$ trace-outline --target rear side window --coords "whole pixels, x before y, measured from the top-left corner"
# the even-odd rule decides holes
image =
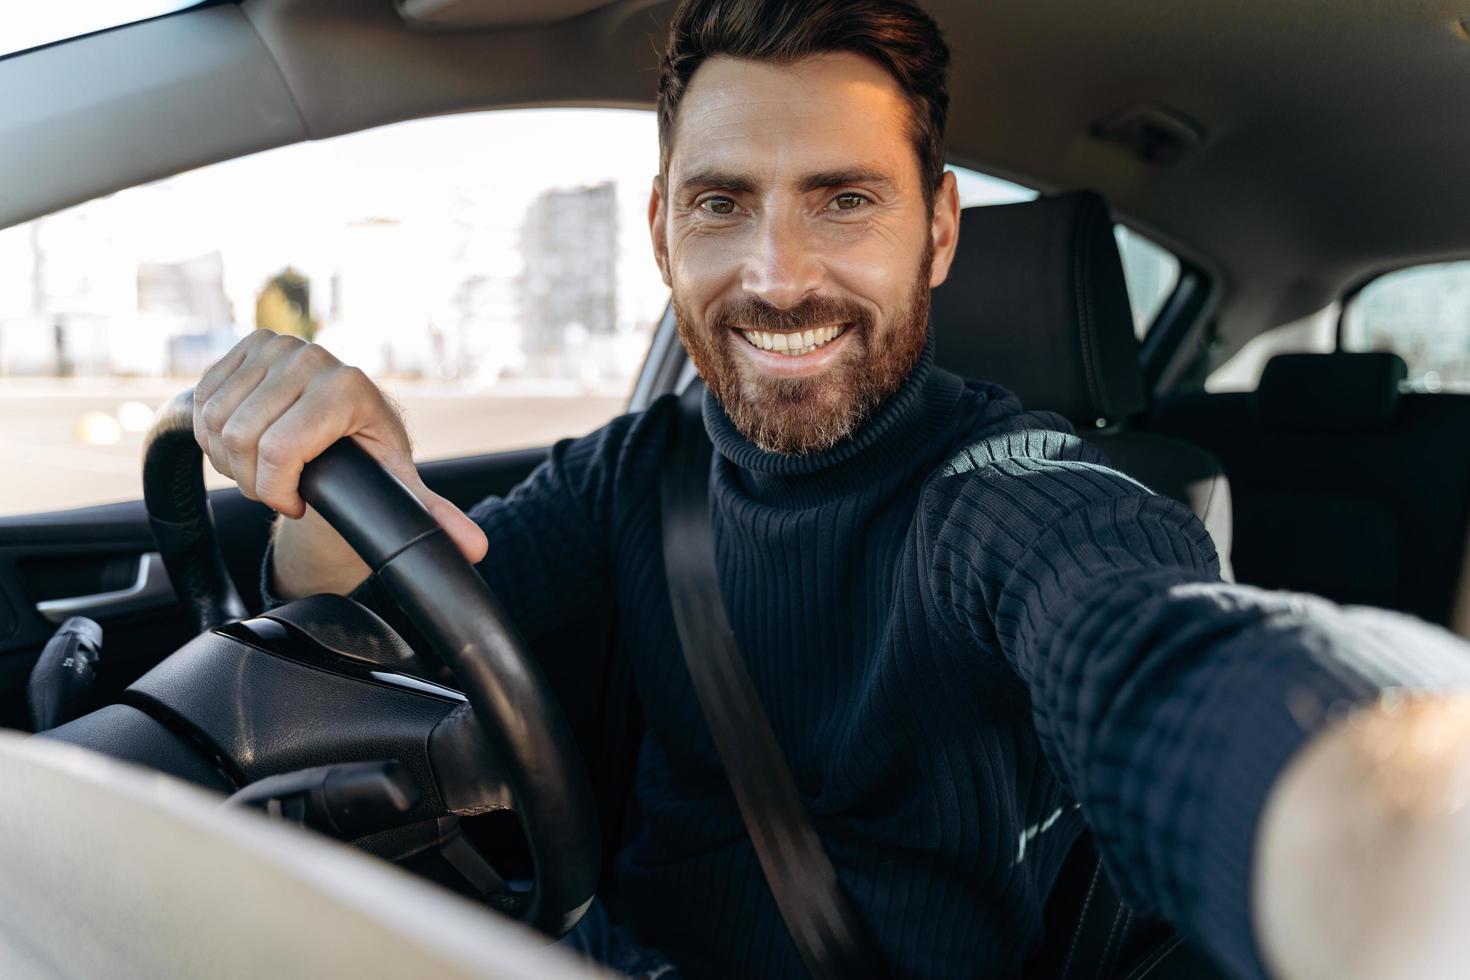
[[[1388,351],[1400,355],[1408,365],[1408,384],[1414,390],[1431,392],[1444,391],[1470,392],[1470,260],[1408,268],[1382,276],[1365,287],[1349,305],[1343,322],[1341,344],[1345,351]]]
[[[1124,226],[1116,224],[1115,231],[1134,319],[1135,333],[1139,340],[1143,338],[1179,282],[1181,267],[1178,258],[1162,247]]]

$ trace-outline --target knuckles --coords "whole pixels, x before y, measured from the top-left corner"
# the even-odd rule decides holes
[[[292,447],[283,439],[279,437],[273,437],[269,432],[260,439],[257,448],[257,457],[261,465],[277,470],[284,469],[291,464]]]
[[[357,367],[344,365],[334,372],[331,379],[334,387],[340,392],[349,394],[356,393],[362,393],[373,387],[371,382],[363,371]]]
[[[221,434],[229,419],[225,406],[217,399],[212,398],[205,403],[201,413],[201,417],[206,431],[214,433]]]
[[[293,347],[294,357],[315,370],[326,370],[339,364],[337,358],[319,344],[302,342],[294,338],[290,338],[296,343]]]
[[[235,416],[220,431],[220,440],[225,449],[234,455],[245,455],[252,449],[255,441],[255,432],[245,423]]]

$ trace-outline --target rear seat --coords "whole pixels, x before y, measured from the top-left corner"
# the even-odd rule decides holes
[[[1213,451],[1229,475],[1234,502],[1234,563],[1237,580],[1266,587],[1306,591],[1337,600],[1400,610],[1450,626],[1465,562],[1470,511],[1470,395],[1399,394],[1406,367],[1397,355],[1382,353],[1282,354],[1269,362],[1256,392],[1244,394],[1192,394],[1161,400],[1152,410],[1151,429],[1191,440]]]

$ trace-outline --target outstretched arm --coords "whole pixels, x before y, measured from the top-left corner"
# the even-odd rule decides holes
[[[1358,832],[1379,803],[1342,760],[1339,718],[1392,687],[1438,692],[1470,684],[1470,650],[1445,632],[1392,613],[1340,608],[1324,600],[1229,585],[1218,580],[1213,548],[1203,528],[1181,504],[1149,493],[1109,468],[1097,451],[1067,434],[1034,430],[1002,434],[971,448],[928,493],[925,520],[937,522],[934,574],[948,593],[956,627],[974,643],[1002,653],[1030,688],[1036,725],[1049,760],[1083,809],[1112,877],[1127,902],[1156,909],[1200,939],[1238,976],[1262,976],[1264,960],[1292,980],[1353,972],[1316,972],[1314,951],[1329,947],[1355,952],[1382,933],[1342,934],[1342,914],[1306,915],[1303,909],[1352,884],[1361,900],[1358,916],[1390,901],[1373,883],[1380,857],[1358,849],[1287,860],[1294,834],[1324,832],[1339,842]],[[1264,922],[1285,909],[1292,918]]]

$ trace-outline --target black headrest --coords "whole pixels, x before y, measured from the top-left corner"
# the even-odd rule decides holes
[[[1014,391],[1027,408],[1051,410],[1083,422],[1120,419],[1141,410],[1145,404],[1138,345],[1112,221],[1103,199],[1092,192],[1074,192],[1018,204],[968,208],[962,213],[958,249],[946,282],[932,293],[931,324],[935,332],[937,364],[961,376],[996,382]]]
[[[1300,429],[1347,430],[1383,427],[1391,422],[1398,403],[1401,382],[1407,377],[1407,365],[1397,354],[1377,352],[1375,353],[1285,354],[1274,356],[1266,365],[1254,398],[1255,415],[1260,423]]]

